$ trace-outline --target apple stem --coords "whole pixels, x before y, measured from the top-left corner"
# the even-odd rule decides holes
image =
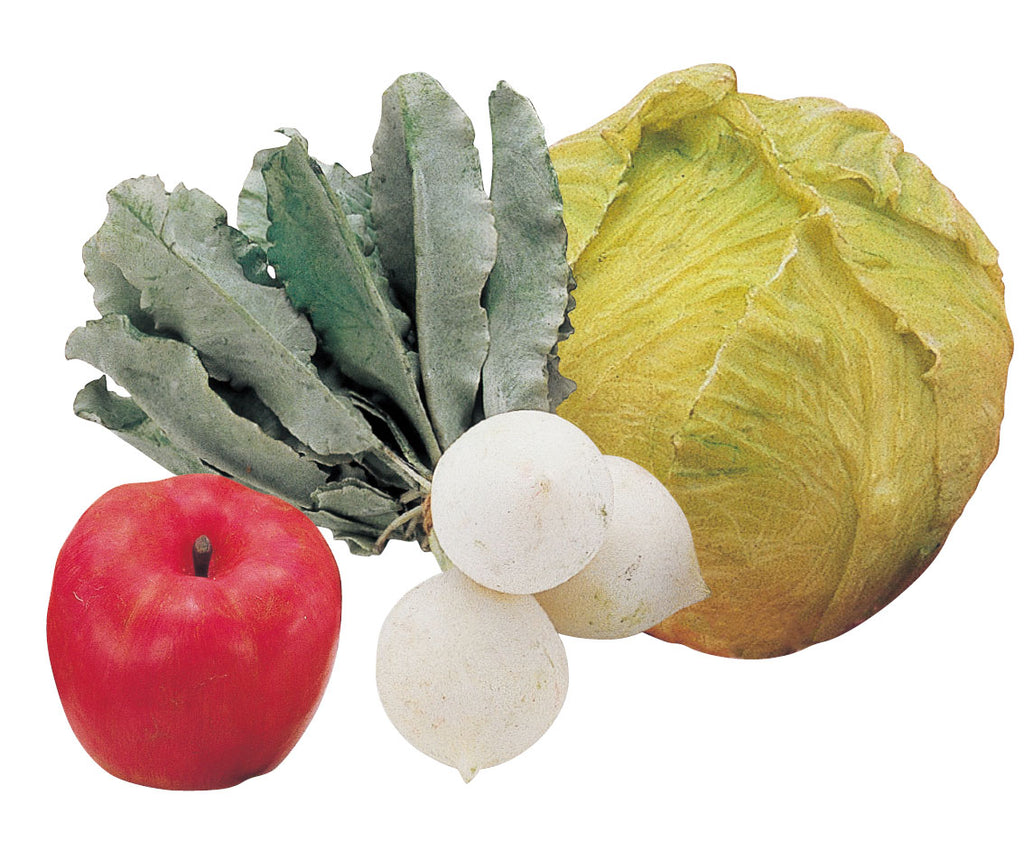
[[[201,535],[194,542],[192,550],[192,555],[194,572],[197,577],[207,577],[212,556],[212,544],[209,538],[205,535]]]

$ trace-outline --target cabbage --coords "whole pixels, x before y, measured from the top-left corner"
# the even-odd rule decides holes
[[[551,148],[563,195],[570,261],[576,280],[575,334],[560,346],[562,369],[579,387],[557,411],[586,431],[606,454],[624,456],[649,469],[673,492],[690,522],[710,597],[660,623],[651,634],[714,654],[741,657],[779,656],[839,635],[875,613],[905,589],[932,561],[996,452],[1011,345],[996,250],[957,200],[875,115],[816,97],[781,101],[738,93],[732,68],[709,64],[658,78],[617,114]]]

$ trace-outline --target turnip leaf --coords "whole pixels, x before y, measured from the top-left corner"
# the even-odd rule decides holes
[[[379,489],[359,479],[349,478],[336,482],[331,482],[317,490],[313,495],[316,508],[332,512],[340,516],[363,523],[380,531],[403,512],[403,508],[399,500]]]
[[[67,357],[84,360],[106,374],[131,394],[139,408],[157,425],[180,450],[254,488],[274,493],[296,504],[310,507],[312,492],[325,483],[327,476],[317,465],[302,458],[283,443],[265,434],[256,424],[234,413],[210,387],[209,377],[193,347],[177,340],[145,334],[132,326],[127,317],[113,314],[88,322],[70,334],[66,349]]]
[[[101,259],[117,267],[128,282],[140,291],[140,308],[151,317],[159,334],[181,337],[201,354],[203,365],[212,377],[240,386],[251,387],[294,435],[318,453],[356,456],[374,450],[379,443],[363,417],[346,398],[327,389],[319,379],[311,360],[318,341],[306,318],[296,311],[280,288],[258,285],[247,279],[238,261],[246,237],[226,224],[226,212],[204,193],[179,187],[167,194],[159,178],[141,178],[124,182],[108,194],[109,215],[94,239]]]
[[[325,349],[345,376],[361,385],[383,393],[394,402],[417,430],[432,460],[440,453],[419,392],[417,359],[404,341],[411,322],[391,299],[388,282],[371,257],[365,256],[363,243],[352,229],[340,198],[317,163],[309,157],[303,139],[296,138],[270,156],[263,170],[268,194],[270,259],[293,305],[307,314]]]
[[[236,214],[237,227],[249,240],[262,247],[265,252],[269,248],[267,233],[270,223],[267,213],[267,190],[263,175],[263,169],[271,157],[279,148],[259,150],[254,156],[251,168],[244,182],[237,201]]]
[[[165,431],[157,425],[152,420],[132,399],[118,395],[107,388],[106,379],[102,376],[87,384],[77,395],[74,402],[74,411],[77,416],[102,425],[169,471],[177,475],[207,472],[214,472],[198,456],[181,450],[173,443]]]
[[[472,124],[450,95],[432,78],[422,73],[400,77],[383,95],[381,122],[372,154],[372,211],[381,258],[399,295],[415,306],[414,318],[425,399],[443,450],[473,423],[478,403],[480,373],[488,348],[487,316],[481,304],[481,292],[495,260],[497,238],[490,202],[485,195]]]
[[[567,323],[572,277],[565,255],[567,237],[562,218],[562,203],[556,176],[547,151],[543,128],[531,103],[502,82],[490,96],[493,159],[491,197],[498,236],[496,260],[483,294],[490,329],[490,346],[483,370],[483,403],[485,416],[521,409],[553,411],[574,386],[558,374],[557,345],[571,328]]]

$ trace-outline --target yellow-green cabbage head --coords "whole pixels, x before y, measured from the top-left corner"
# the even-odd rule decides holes
[[[577,282],[574,335],[560,347],[563,370],[579,387],[558,412],[584,429],[606,453],[624,456],[650,469],[671,489],[690,521],[710,597],[658,625],[652,634],[715,654],[746,657],[778,656],[839,635],[879,610],[909,585],[934,557],[996,452],[1011,342],[996,251],[960,203],[875,115],[816,97],[781,101],[738,93],[732,68],[711,64],[658,78],[620,112],[551,149],[564,199],[570,259]]]

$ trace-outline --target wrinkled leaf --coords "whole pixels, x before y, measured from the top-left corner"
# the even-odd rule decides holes
[[[439,455],[431,424],[419,395],[416,359],[403,341],[410,321],[389,298],[388,283],[369,263],[336,194],[318,165],[310,158],[302,141],[294,138],[287,146],[273,153],[263,170],[268,192],[270,259],[292,303],[306,314],[342,373],[362,385],[379,391],[394,401],[420,434],[432,459]]]
[[[416,314],[416,254],[414,240],[414,211],[412,171],[406,147],[405,117],[401,100],[394,91],[382,98],[381,119],[372,148],[370,177],[371,211],[376,230],[378,249],[384,270],[399,300],[411,316]]]
[[[552,359],[565,330],[571,276],[565,254],[567,235],[562,219],[562,202],[555,173],[550,161],[542,125],[531,103],[502,82],[490,96],[493,155],[491,197],[498,236],[496,260],[483,294],[490,332],[490,345],[482,376],[484,415],[489,416],[517,409],[554,410],[568,393],[559,389],[551,399],[552,389],[558,387],[557,360]]]
[[[254,157],[251,168],[245,180],[237,202],[237,227],[251,241],[266,251],[270,244],[267,237],[270,221],[267,211],[267,189],[263,171],[271,156],[283,148],[282,146],[259,151]],[[330,165],[317,161],[330,185],[338,195],[353,230],[360,239],[364,254],[370,254],[375,246],[369,223],[370,208],[369,175],[353,176],[340,164]],[[298,139],[303,146],[308,148],[305,138],[298,131],[291,128],[280,128],[279,132],[293,139]]]
[[[314,524],[330,531],[335,539],[344,540],[348,545],[351,553],[358,556],[366,556],[377,555],[380,551],[376,544],[380,531],[375,528],[328,511],[307,509],[303,512]]]
[[[244,182],[238,198],[236,217],[238,229],[251,241],[266,251],[270,245],[267,236],[270,223],[267,213],[267,192],[262,170],[269,159],[279,148],[259,150],[253,159],[251,168]]]
[[[338,538],[346,540],[355,554],[371,555],[380,552],[380,538],[386,530],[391,529],[389,536],[404,540],[416,539],[419,530],[414,521],[400,524],[407,509],[402,500],[360,479],[344,478],[338,481],[328,483],[313,494],[315,510],[307,513],[314,521],[328,529]]]
[[[66,357],[84,360],[111,377],[120,386],[130,393],[138,407],[160,428],[180,451],[198,458],[215,469],[257,489],[272,492],[298,505],[311,506],[311,494],[326,482],[326,474],[313,463],[303,460],[290,448],[262,432],[256,424],[238,415],[210,388],[208,376],[195,350],[186,343],[171,339],[147,335],[134,328],[126,317],[112,314],[73,331],[66,346]]]
[[[402,480],[412,487],[418,482],[415,476],[419,476],[421,482],[430,478],[432,468],[419,460],[418,454],[415,448],[393,418],[379,406],[364,398],[356,393],[352,393],[351,397],[354,404],[367,418],[369,422],[383,425],[411,473],[403,475]],[[368,458],[363,461],[368,465],[372,462],[373,458]]]
[[[93,287],[93,302],[101,315],[116,314],[126,315],[135,326],[147,332],[154,332],[152,317],[140,307],[141,292],[129,282],[116,265],[103,258],[97,244],[97,237],[93,236],[83,247],[82,256],[84,263],[84,273],[86,278]]]
[[[383,95],[381,122],[372,152],[372,210],[381,257],[394,285],[407,304],[415,304],[415,323],[425,399],[443,450],[473,423],[480,385],[480,374],[488,346],[487,316],[481,304],[482,290],[495,260],[497,239],[490,202],[485,195],[471,121],[445,90],[427,74],[401,76]]]
[[[570,272],[566,313],[565,319],[558,330],[556,344],[548,356],[548,395],[550,406],[549,410],[556,412],[558,408],[577,388],[576,382],[561,373],[561,358],[558,352],[558,344],[563,343],[569,338],[574,331],[569,314],[575,309],[575,299],[572,292],[576,289],[576,283]]]
[[[105,377],[101,377],[89,383],[77,394],[74,403],[74,411],[77,416],[102,425],[175,475],[213,472],[197,456],[180,450],[171,440],[163,429],[156,425],[132,399],[121,396],[108,390]]]
[[[328,165],[319,164],[329,186],[335,191],[342,209],[350,226],[360,241],[364,256],[370,256],[377,248],[371,214],[372,200],[369,174],[355,176],[339,164]],[[374,269],[381,277],[385,277],[382,266],[378,266]],[[379,264],[379,256],[373,263]]]
[[[253,389],[289,430],[318,453],[356,455],[373,450],[378,442],[362,417],[344,397],[327,391],[311,363],[317,340],[307,320],[294,309],[281,289],[257,285],[247,279],[237,259],[246,238],[226,224],[226,212],[204,193],[179,187],[167,194],[159,178],[142,178],[123,182],[108,195],[109,215],[94,240],[102,260],[114,265],[141,294],[140,308],[152,318],[160,334],[172,332],[198,350],[211,377]]]
[[[364,523],[379,530],[383,530],[389,523],[403,513],[403,507],[400,501],[364,481],[349,478],[327,484],[314,493],[314,503],[316,508],[332,512],[338,515]]]

